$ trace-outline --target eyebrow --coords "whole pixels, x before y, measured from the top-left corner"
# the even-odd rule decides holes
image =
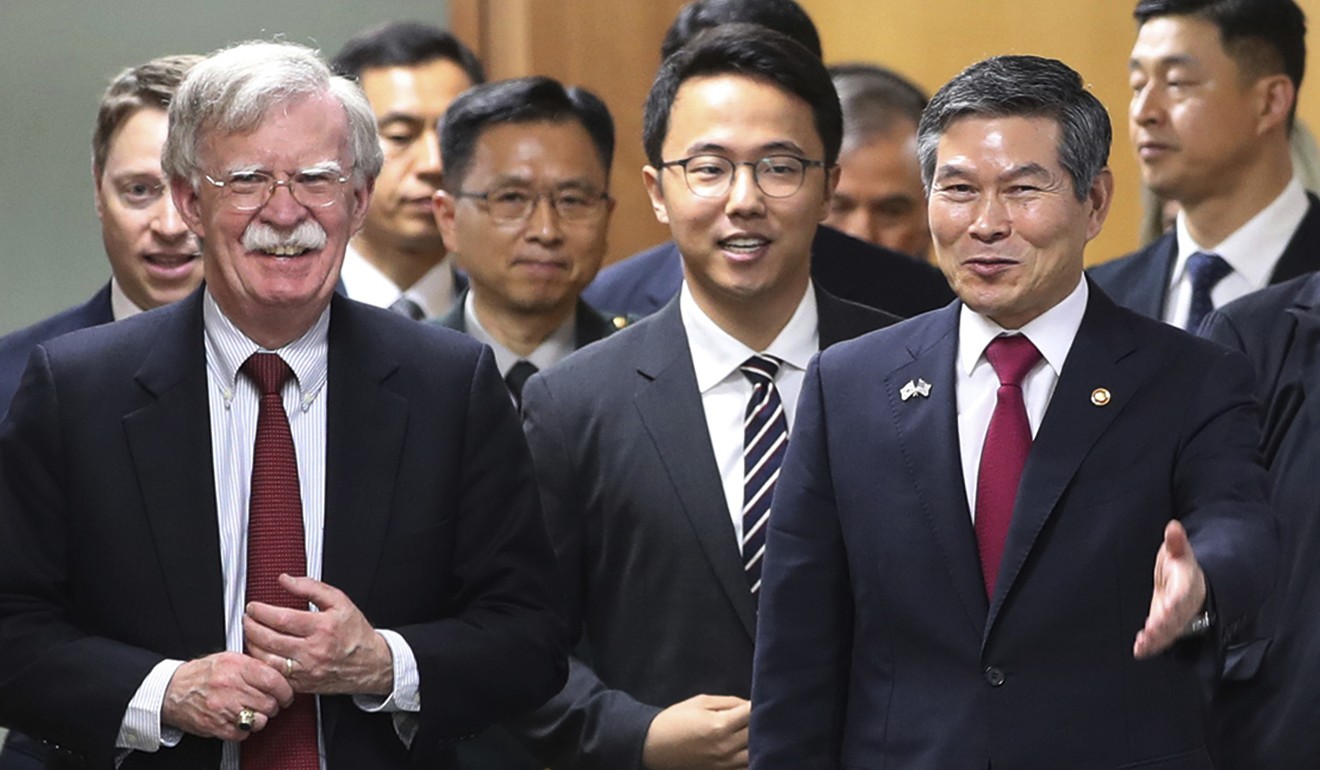
[[[1040,164],[1032,162],[1018,165],[997,176],[996,181],[1003,182],[1034,176],[1052,178],[1050,171]],[[937,181],[949,178],[962,179],[969,178],[972,174],[970,170],[958,165],[950,163],[941,165],[936,169],[933,179]]]
[[[426,121],[416,114],[397,111],[392,111],[380,117],[377,121],[378,125],[383,125],[395,122],[405,122],[415,124],[422,124]]]
[[[1190,66],[1194,66],[1198,63],[1195,57],[1189,54],[1174,54],[1160,57],[1154,62],[1157,67]],[[1141,61],[1135,57],[1129,58],[1128,67],[1129,71],[1135,70],[1141,67]]]
[[[490,182],[490,189],[513,186],[530,187],[533,181],[526,176],[506,173],[496,175]],[[592,191],[602,189],[600,185],[596,184],[581,176],[576,176],[558,182],[553,186],[553,190],[574,189],[586,191]]]
[[[762,157],[778,153],[788,153],[806,155],[805,151],[798,145],[790,140],[779,140],[762,145],[752,152]],[[691,145],[687,149],[689,155],[717,154],[724,155],[732,154],[729,148],[721,144],[710,142],[703,142]]]

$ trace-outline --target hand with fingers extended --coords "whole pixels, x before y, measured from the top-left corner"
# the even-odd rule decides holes
[[[748,766],[748,729],[750,717],[750,701],[732,696],[697,695],[661,711],[651,723],[643,746],[643,765],[650,770],[745,770]]]
[[[234,652],[222,652],[183,663],[175,672],[167,687],[161,714],[161,722],[192,734],[232,741],[241,741],[251,732],[258,732],[283,708],[292,702],[295,693],[280,672],[254,657]],[[240,728],[240,712],[249,708],[255,715],[249,730]]]
[[[1205,605],[1207,594],[1206,579],[1192,549],[1185,529],[1181,523],[1175,520],[1166,525],[1163,542],[1157,554],[1154,575],[1154,587],[1148,616],[1144,627],[1138,634],[1134,643],[1134,657],[1141,659],[1152,657],[1166,650],[1185,632],[1189,624]]]
[[[247,604],[243,625],[246,646],[250,655],[267,664],[287,679],[295,692],[320,694],[389,695],[393,688],[393,662],[390,647],[343,591],[311,578],[280,575],[280,586],[317,607],[319,612],[278,607],[258,602]]]

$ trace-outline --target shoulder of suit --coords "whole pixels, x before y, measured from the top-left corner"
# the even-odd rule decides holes
[[[1158,268],[1162,275],[1162,267],[1156,264],[1159,254],[1168,247],[1168,241],[1175,238],[1171,232],[1140,249],[1088,268],[1087,272],[1103,285],[1109,280],[1118,279]]]

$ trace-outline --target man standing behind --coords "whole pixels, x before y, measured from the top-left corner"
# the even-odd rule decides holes
[[[915,85],[891,70],[868,64],[845,64],[830,67],[831,76],[838,92],[844,117],[844,137],[839,159],[840,177],[825,224],[856,238],[925,260],[930,246],[925,199],[916,147],[917,127],[928,97]]]
[[[888,324],[895,318],[833,297],[814,285],[810,276],[811,242],[837,181],[841,120],[837,98],[822,61],[781,34],[748,25],[730,25],[706,34],[664,62],[645,105],[645,181],[657,218],[669,226],[682,256],[684,279],[679,295],[655,315],[573,355],[571,362],[531,378],[524,393],[524,418],[549,527],[565,579],[571,627],[580,632],[589,656],[571,659],[569,684],[546,705],[517,725],[545,764],[559,769],[652,770],[744,767],[762,535],[783,448],[793,424],[797,392],[809,359],[822,347]]]
[[[499,369],[516,401],[527,378],[576,350],[613,332],[617,325],[579,299],[580,291],[593,279],[606,252],[609,221],[614,204],[607,190],[614,146],[614,126],[606,106],[591,93],[541,76],[479,86],[466,92],[449,108],[442,130],[442,151],[447,170],[444,188],[436,197],[435,217],[447,247],[469,276],[469,290],[441,323],[491,345]]]
[[[0,416],[9,405],[33,346],[68,332],[121,319],[181,299],[193,291],[202,280],[202,263],[195,238],[175,209],[160,168],[160,153],[165,141],[168,105],[187,71],[201,57],[173,56],[159,58],[121,72],[103,95],[98,110],[92,145],[96,211],[101,224],[103,244],[112,270],[111,281],[86,302],[0,339]]]
[[[453,35],[434,27],[413,22],[394,22],[365,31],[350,39],[330,63],[336,72],[359,80],[376,116],[384,159],[363,227],[354,238],[345,258],[342,279],[348,297],[418,319],[441,317],[450,310],[464,285],[447,256],[432,213],[432,198],[441,185],[442,165],[437,124],[450,104],[463,90],[484,81],[484,71],[473,53]]]
[[[525,443],[488,351],[471,340],[348,300],[334,292],[346,243],[362,222],[381,159],[370,108],[358,88],[299,45],[250,43],[216,53],[194,67],[171,107],[164,166],[177,208],[202,242],[208,279],[203,290],[161,311],[73,334],[40,346],[0,433],[0,717],[103,768],[202,767],[273,769],[451,767],[451,742],[546,699],[564,680],[564,633],[555,602],[555,570],[542,525]]]
[[[1251,615],[1270,583],[1277,544],[1255,450],[1258,433],[1250,369],[1241,356],[1120,308],[1083,279],[1083,248],[1102,228],[1112,193],[1108,115],[1075,72],[1055,60],[1016,56],[978,62],[940,89],[922,117],[919,145],[936,254],[962,302],[822,353],[808,373],[769,528],[750,724],[752,765],[756,770],[888,767],[921,770],[957,768],[1210,768],[1198,656],[1213,665],[1218,641]],[[1186,634],[1211,635],[1183,641],[1181,655],[1161,654]]]
[[[1320,268],[1320,201],[1305,191],[1293,172],[1289,143],[1298,90],[1305,70],[1305,18],[1293,0],[1140,0],[1134,14],[1140,26],[1129,63],[1132,97],[1129,113],[1129,131],[1145,184],[1161,199],[1178,203],[1181,209],[1173,230],[1138,252],[1091,269],[1094,280],[1121,305],[1194,332],[1210,310],[1243,295]]]

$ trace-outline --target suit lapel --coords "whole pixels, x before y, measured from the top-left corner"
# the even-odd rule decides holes
[[[1320,254],[1316,251],[1320,246],[1320,201],[1308,191],[1307,196],[1309,204],[1307,212],[1285,248],[1270,277],[1270,284],[1282,282],[1320,268]]]
[[[615,324],[582,299],[577,300],[575,315],[574,344],[575,350],[602,339],[615,331]]]
[[[986,627],[987,637],[1007,594],[1011,590],[1044,525],[1056,509],[1058,502],[1095,443],[1123,410],[1125,400],[1138,390],[1150,371],[1121,364],[1136,348],[1135,335],[1114,303],[1092,286],[1087,309],[1026,462]],[[1092,392],[1105,387],[1113,396],[1105,409],[1092,404]]]
[[[974,632],[981,633],[985,626],[987,603],[976,542],[966,498],[958,438],[955,363],[958,341],[957,327],[960,303],[955,303],[936,312],[908,346],[912,359],[885,375],[884,388],[894,423],[895,433],[908,471],[921,502],[921,512],[932,530],[964,610]],[[914,396],[905,401],[901,396],[905,384],[922,380],[931,384],[929,397]]]
[[[1163,318],[1164,311],[1177,254],[1177,242],[1173,232],[1162,237],[1151,247],[1154,251],[1153,265],[1156,269],[1133,289],[1131,309],[1145,316],[1157,319]],[[1095,292],[1095,287],[1092,283],[1091,292]]]
[[[1320,398],[1316,398],[1320,383],[1320,274],[1316,274],[1307,283],[1295,306],[1286,311],[1295,318],[1296,328],[1284,362],[1280,384],[1294,382],[1298,384],[1304,401],[1302,408],[1309,410],[1313,425],[1320,425]]]
[[[148,404],[124,416],[124,426],[154,543],[184,649],[195,656],[225,649],[222,573],[212,457],[201,297],[200,290],[170,310],[158,329],[157,339],[135,376],[138,382],[152,397]]]
[[[719,582],[750,638],[755,636],[755,606],[741,562],[740,551],[727,507],[717,463],[710,445],[704,411],[676,298],[657,313],[641,346],[637,373],[642,378],[634,403],[696,537]]]

